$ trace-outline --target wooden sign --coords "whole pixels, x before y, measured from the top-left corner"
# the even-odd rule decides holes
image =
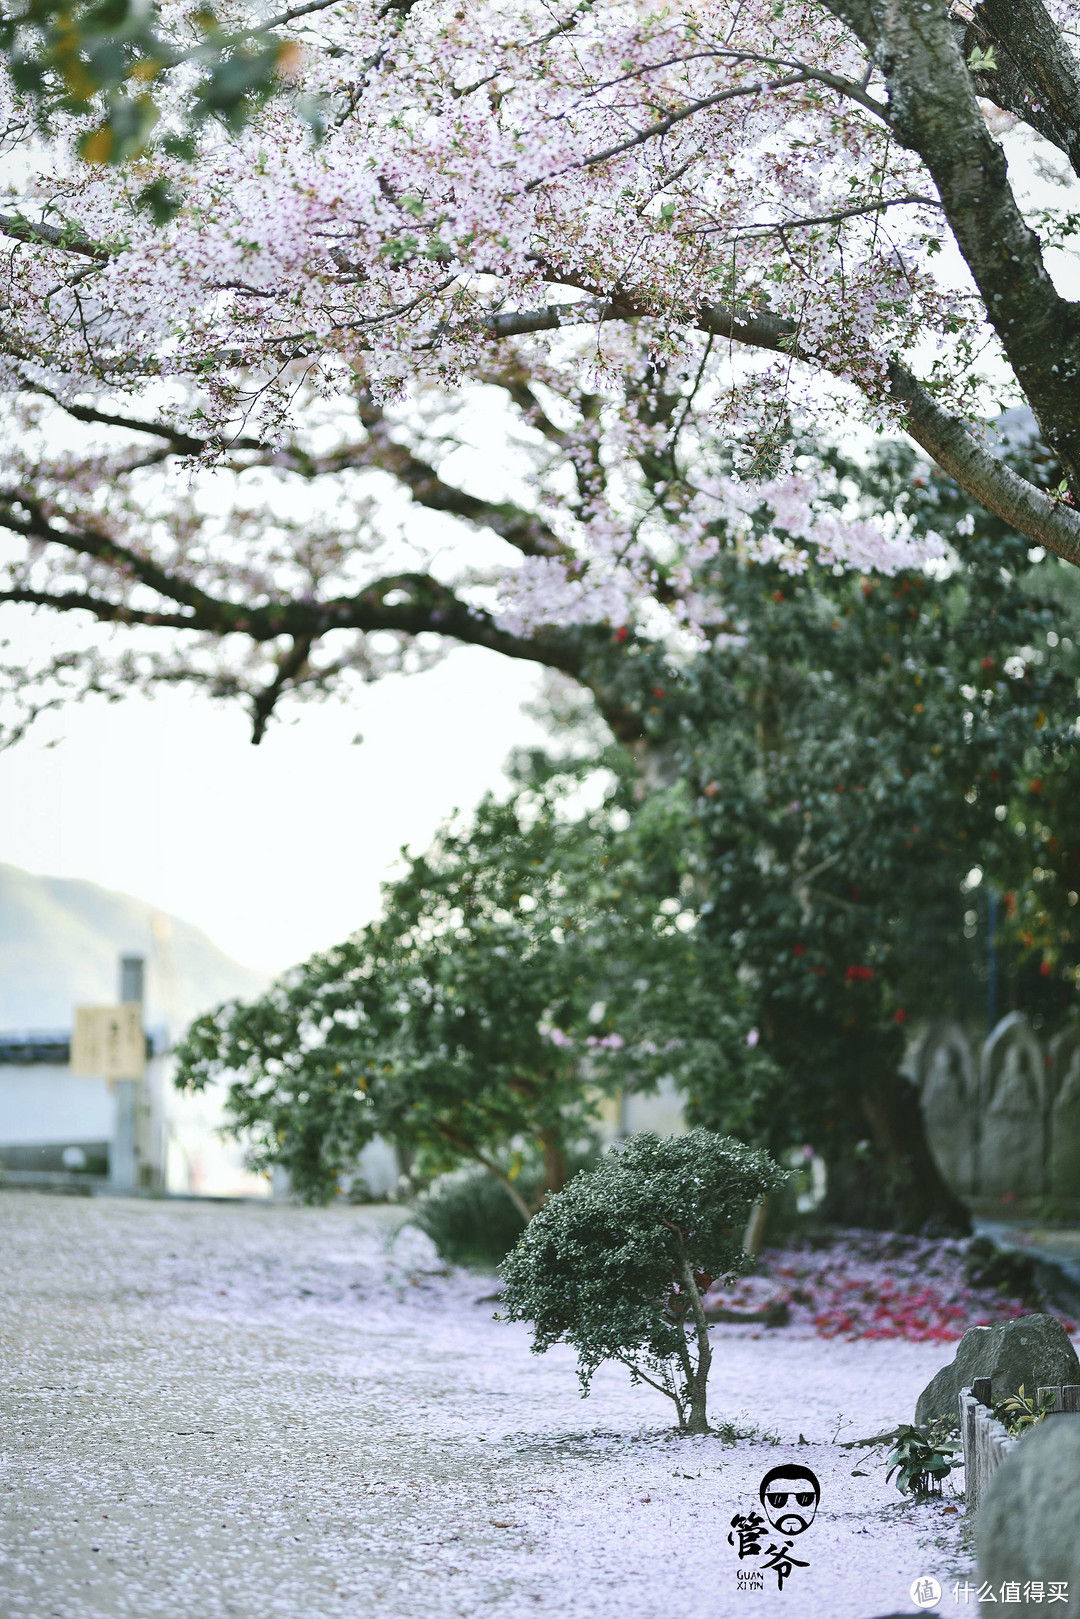
[[[143,1078],[145,1069],[145,1038],[142,1020],[142,1006],[136,1002],[112,1006],[76,1007],[70,1059],[71,1073],[76,1076],[105,1078],[109,1080],[137,1080]]]

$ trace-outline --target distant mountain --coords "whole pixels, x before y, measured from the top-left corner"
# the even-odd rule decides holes
[[[234,962],[194,925],[155,909],[150,903],[85,881],[34,875],[16,867],[0,863],[0,1030],[69,1029],[74,1005],[114,1003],[118,994],[118,959],[121,954],[141,954],[146,960],[147,1027],[167,1024],[175,1037],[194,1016],[229,998],[257,996],[269,983],[268,976]]]

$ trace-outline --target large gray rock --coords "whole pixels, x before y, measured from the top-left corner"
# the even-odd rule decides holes
[[[1002,1582],[1067,1581],[1072,1602],[1080,1592],[1080,1416],[1058,1415],[1042,1421],[1011,1451],[991,1479],[977,1515],[976,1536],[980,1578],[991,1583],[1000,1602]],[[1005,1603],[1006,1612],[1015,1605]]]
[[[1031,1314],[991,1326],[970,1328],[962,1338],[954,1360],[937,1373],[920,1395],[916,1408],[915,1423],[925,1423],[942,1416],[956,1416],[958,1390],[971,1385],[975,1378],[988,1377],[992,1379],[992,1398],[996,1401],[1017,1391],[1022,1383],[1029,1397],[1038,1387],[1080,1382],[1080,1361],[1058,1319],[1044,1314]]]

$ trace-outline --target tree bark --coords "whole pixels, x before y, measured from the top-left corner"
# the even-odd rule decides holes
[[[823,0],[869,48],[886,79],[890,125],[899,144],[918,154],[934,180],[946,219],[1014,373],[1038,421],[1044,439],[1056,453],[1074,494],[1080,489],[1080,416],[1076,409],[1076,379],[1080,369],[1080,306],[1059,294],[1045,266],[1040,241],[1028,225],[1010,185],[1006,156],[989,132],[976,100],[976,85],[964,59],[954,25],[943,2],[914,5],[887,0],[871,5],[864,0]],[[1061,103],[1075,128],[1078,70],[1053,24],[1059,50],[1046,63],[1050,91],[1061,90]],[[993,20],[1009,37],[1025,32],[1018,5],[992,8]],[[1035,11],[1029,7],[1028,28],[1036,27]]]
[[[857,1101],[869,1134],[870,1150],[861,1154],[848,1149],[827,1158],[829,1181],[824,1213],[836,1223],[928,1235],[968,1235],[972,1229],[969,1211],[956,1194],[948,1187],[931,1153],[918,1094],[909,1080],[891,1068],[881,1067],[864,1085]]]
[[[549,1194],[562,1190],[566,1184],[568,1171],[565,1144],[560,1134],[550,1130],[541,1131],[539,1139],[544,1158],[545,1173],[539,1192],[539,1203],[543,1202]]]
[[[707,1382],[711,1365],[711,1347],[708,1336],[708,1327],[699,1291],[689,1261],[684,1258],[680,1281],[687,1294],[694,1319],[698,1353],[696,1367],[689,1381],[689,1408],[684,1431],[690,1434],[707,1434],[710,1430],[707,1418]]]

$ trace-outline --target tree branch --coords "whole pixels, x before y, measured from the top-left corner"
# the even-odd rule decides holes
[[[41,384],[29,384],[26,389],[47,398],[73,419],[86,424],[102,425],[153,436],[164,440],[173,452],[184,455],[201,456],[216,441],[192,435],[167,423],[148,419],[125,417],[91,407],[66,402]],[[229,440],[229,450],[266,449],[261,441],[253,439]]]
[[[103,263],[116,256],[114,249],[86,238],[75,226],[58,227],[42,222],[35,223],[18,214],[6,215],[0,214],[0,233],[16,241],[32,245],[47,245]]]
[[[849,0],[823,0],[830,10],[854,26],[862,42],[870,46],[886,78],[893,128],[900,144],[917,153],[934,179],[950,229],[978,287],[987,315],[1039,423],[1044,439],[1057,454],[1074,493],[1080,494],[1080,416],[1076,404],[1080,362],[1080,306],[1061,297],[1045,269],[1039,240],[1027,225],[1009,184],[1005,155],[988,131],[976,101],[975,86],[943,3],[912,6],[896,3],[875,6],[872,19],[865,15],[869,8]]]
[[[657,1381],[642,1370],[638,1364],[622,1353],[616,1352],[612,1357],[626,1365],[633,1375],[664,1394],[673,1401],[676,1407],[680,1428],[685,1427],[685,1415],[683,1405],[674,1388]]]
[[[1080,68],[1041,0],[985,0],[974,7],[974,19],[963,32],[962,52],[966,61],[976,47],[994,46],[997,66],[994,71],[971,73],[978,94],[1029,125],[1066,155],[1075,173],[1080,175]]]
[[[387,472],[409,489],[415,500],[429,510],[442,511],[493,531],[525,555],[559,558],[572,564],[576,561],[574,555],[542,519],[510,502],[496,503],[475,497],[444,481],[432,466],[414,455],[390,436],[389,425],[380,407],[361,401],[360,418],[369,435],[369,445],[358,448],[355,463],[376,467]]]
[[[273,680],[254,698],[252,706],[253,722],[251,744],[258,745],[264,736],[266,727],[279,697],[302,670],[308,659],[313,645],[314,636],[303,636],[297,638],[288,652],[279,658],[277,671]]]
[[[998,458],[990,454],[963,424],[943,410],[903,367],[896,364],[889,369],[892,392],[906,407],[905,429],[965,491],[1023,535],[1074,565],[1080,566],[1080,514],[1060,501],[1055,501],[1013,471]]]
[[[114,603],[85,591],[74,591],[58,594],[22,588],[0,590],[0,602],[41,606],[60,612],[84,610],[90,612],[98,621],[178,629],[206,628],[210,626],[195,624],[190,616],[135,609],[119,603]]]
[[[533,1214],[508,1176],[496,1163],[479,1149],[464,1140],[454,1131],[447,1126],[440,1124],[438,1130],[452,1147],[479,1163],[501,1183],[521,1215],[526,1226],[530,1223]]]
[[[192,614],[191,628],[212,628],[225,622],[232,615],[243,615],[243,610],[229,603],[209,597],[204,591],[105,535],[85,527],[57,528],[44,515],[42,504],[20,493],[0,495],[0,526],[23,537],[60,545],[77,554],[94,557],[167,598],[189,608]],[[20,507],[27,515],[21,518],[12,507]]]

